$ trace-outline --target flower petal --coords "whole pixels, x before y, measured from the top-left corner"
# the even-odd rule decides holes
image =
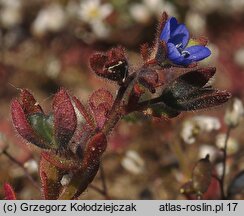
[[[179,65],[189,65],[187,64],[192,63],[186,58],[184,58],[173,43],[169,43],[167,44],[168,48],[168,59],[173,63]]]
[[[171,32],[175,31],[176,27],[177,29],[178,23],[175,17],[171,17],[166,23],[162,31],[160,36],[160,40],[162,40],[166,42],[168,42],[168,41],[170,38]]]
[[[185,49],[186,52],[187,50],[190,54],[189,57],[186,58],[191,62],[194,62],[199,61],[207,57],[211,54],[211,52],[207,47],[199,45],[194,45],[196,46],[192,46]]]
[[[175,30],[171,32],[171,34],[169,42],[170,42],[176,45],[181,44],[181,48],[183,48],[184,49],[188,43],[190,35],[189,36],[189,32],[188,30],[184,24],[180,24],[180,26],[179,24]]]

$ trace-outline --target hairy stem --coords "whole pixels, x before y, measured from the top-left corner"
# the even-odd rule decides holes
[[[106,121],[102,130],[102,132],[106,135],[111,131],[123,115],[124,115],[124,111],[121,105],[121,102],[123,98],[125,93],[129,86],[131,84],[135,77],[136,73],[134,73],[130,75],[125,82],[119,89],[117,95],[115,99],[112,107],[108,115],[109,117],[107,121]]]

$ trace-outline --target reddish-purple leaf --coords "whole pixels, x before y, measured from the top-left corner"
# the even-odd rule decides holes
[[[22,107],[24,111],[24,113],[29,115],[30,114],[39,113],[43,113],[43,111],[41,107],[37,102],[31,93],[26,89],[21,89],[20,95],[20,99]]]
[[[18,100],[16,100],[16,99],[12,101],[11,106],[11,112],[13,124],[16,129],[20,135],[28,141],[42,148],[48,148],[47,144],[42,140],[42,138],[37,135],[30,125],[23,110],[21,105]]]
[[[97,164],[99,164],[101,156],[106,149],[107,145],[107,140],[105,135],[101,132],[97,134],[90,139],[86,147],[84,154],[83,165],[84,169],[90,168]]]
[[[97,54],[93,54],[90,59],[90,65],[92,69],[97,75],[101,76],[105,76],[104,67],[105,64],[108,59],[108,56],[105,55],[100,53],[95,53]]]
[[[203,199],[206,200],[217,200],[221,199],[221,188],[219,182],[216,178],[212,177],[211,180],[210,184],[207,191],[203,194]]]
[[[108,117],[109,116],[107,116],[112,106],[113,101],[113,97],[111,93],[108,91],[104,89],[99,89],[92,94],[89,100],[89,104],[90,108],[94,115],[97,125],[98,128],[102,128],[104,124]]]
[[[4,189],[5,199],[8,200],[16,200],[16,195],[11,185],[7,183],[4,183],[3,187]]]
[[[60,146],[62,148],[66,148],[68,143],[72,137],[76,129],[77,124],[77,120],[74,108],[71,101],[70,97],[67,92],[63,89],[62,89],[57,93],[55,95],[53,101],[54,121],[54,127],[56,140]]]

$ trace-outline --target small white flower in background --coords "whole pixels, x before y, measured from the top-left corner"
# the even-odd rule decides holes
[[[53,4],[55,3],[51,4],[47,7],[40,10],[35,20],[34,21],[32,26],[34,34],[41,36],[45,35],[48,32],[57,32],[61,30],[65,25],[67,20],[66,19],[66,15],[64,9],[58,4]]]
[[[31,159],[27,161],[24,163],[24,168],[26,168],[29,173],[32,174],[39,172],[38,171],[38,163],[33,159]]]
[[[196,141],[196,137],[197,137],[199,133],[204,132],[209,132],[220,129],[221,125],[219,119],[209,116],[196,116],[192,118],[188,120],[187,120],[183,123],[183,127],[181,131],[180,135],[184,142],[188,144],[192,144]]]
[[[59,60],[60,59],[58,59],[54,57],[50,57],[52,58],[48,59],[46,71],[47,76],[49,76],[49,77],[54,79],[57,78],[57,77],[59,74],[61,70],[61,64]]]
[[[159,0],[143,0],[143,3],[148,7],[151,12],[152,13],[158,16],[160,16],[162,15],[162,11],[166,11],[168,14],[169,15],[174,15],[174,17],[177,17],[177,14],[175,6],[170,2],[169,1]]]
[[[195,1],[190,1],[190,5],[192,8],[202,12],[203,13],[210,13],[217,10],[221,9],[223,7],[224,1],[222,0],[193,0]]]
[[[199,131],[195,124],[191,121],[184,121],[182,129],[180,135],[184,142],[188,144],[193,144],[196,140],[196,134],[198,134],[198,130]]]
[[[121,163],[122,167],[131,173],[134,174],[139,174],[143,173],[144,169],[145,169],[145,165],[144,161],[136,151],[132,150],[128,150],[126,153],[126,154]]]
[[[73,176],[73,174],[71,173],[67,174],[65,174],[62,178],[60,182],[62,186],[67,186],[70,182]]]
[[[151,13],[147,6],[143,4],[138,3],[134,3],[136,4],[131,5],[129,9],[131,15],[134,20],[140,23],[146,23],[150,21],[151,19]]]
[[[99,38],[104,38],[108,37],[110,32],[110,28],[102,22],[98,21],[97,22],[93,22],[91,25],[92,30],[95,35]]]
[[[176,8],[171,2],[165,1],[161,10],[159,11],[158,9],[158,16],[161,16],[162,14],[162,8],[164,12],[165,11],[166,11],[168,15],[173,16],[177,18],[178,17],[178,13]]]
[[[227,154],[232,154],[236,153],[239,149],[239,145],[237,141],[234,138],[230,137],[229,136],[227,143]],[[216,136],[216,140],[215,142],[216,146],[220,149],[223,149],[225,144],[226,136],[226,134],[222,133],[223,134],[219,134]]]
[[[87,23],[91,25],[92,30],[95,35],[100,38],[104,38],[108,36],[110,32],[109,28],[104,22],[105,19],[112,13],[113,9],[112,5],[108,3],[100,4],[102,3],[98,0],[83,0],[85,1],[81,1],[80,6],[78,13],[79,16],[82,21]]]
[[[17,25],[21,23],[22,19],[22,13],[21,9],[22,9],[21,1],[17,0],[0,0],[0,6],[1,10],[0,15],[0,22],[4,27],[9,28],[10,28]]]
[[[219,119],[215,117],[207,116],[195,116],[194,118],[193,116],[193,121],[195,121],[198,126],[199,126],[201,131],[206,132],[211,132],[211,131],[220,129],[221,125]]]
[[[92,23],[98,21],[102,21],[112,13],[113,9],[112,5],[108,3],[102,4],[101,4],[100,0],[83,0],[85,1],[81,1],[80,6],[79,14],[81,19],[86,22],[88,23]]]
[[[231,103],[229,107],[227,108],[224,119],[226,124],[231,127],[235,127],[238,126],[238,125],[242,119],[244,115],[244,109],[243,104],[241,100],[237,98],[234,98]]]
[[[162,11],[166,11],[169,15],[173,15],[177,18],[177,14],[175,6],[171,3],[167,1],[159,0],[142,0],[142,2],[140,3],[135,3],[131,5],[129,9],[130,11],[131,16],[138,22],[142,23],[146,23],[150,21],[152,17],[156,15],[156,16],[160,17],[162,15]]]
[[[144,4],[152,11],[156,11],[160,9],[162,9],[163,4],[164,6],[165,1],[163,0],[142,0],[143,4]]]
[[[205,156],[209,154],[210,158],[210,161],[214,161],[216,158],[218,152],[217,151],[216,147],[215,147],[211,145],[210,145],[205,144],[201,145],[199,149],[199,153],[198,154],[200,159],[203,158],[207,157]]]
[[[206,17],[200,13],[196,11],[188,11],[186,15],[186,19],[185,21],[187,26],[191,31],[194,35],[198,36],[203,34],[205,32],[206,28]]]
[[[223,172],[223,164],[222,163],[218,163],[215,167],[217,174],[217,176],[222,176]],[[226,168],[225,173],[227,176],[230,172],[230,168],[231,169],[229,161],[227,160],[226,164]]]
[[[244,47],[243,47],[239,49],[235,52],[234,56],[234,60],[237,65],[244,68]]]

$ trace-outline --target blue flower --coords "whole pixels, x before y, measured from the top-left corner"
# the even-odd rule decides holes
[[[162,31],[160,36],[160,40],[164,41],[167,45],[168,50],[167,54],[167,58],[174,64],[178,65],[182,65],[186,66],[194,62],[200,61],[201,60],[207,57],[211,54],[211,52],[207,47],[200,45],[198,45],[188,46],[189,41],[190,37],[189,32],[185,25],[183,24],[178,24],[176,18],[172,17],[168,19]]]

